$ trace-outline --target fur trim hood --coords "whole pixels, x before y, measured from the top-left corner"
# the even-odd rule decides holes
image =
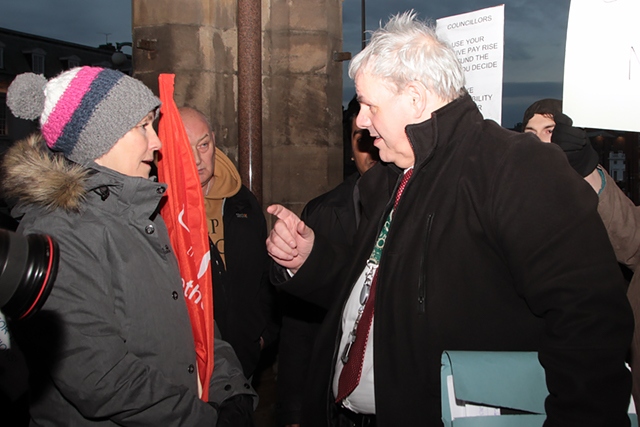
[[[2,190],[3,196],[20,205],[36,205],[48,210],[53,210],[60,208],[69,211],[78,211],[85,197],[87,190],[87,180],[91,170],[66,160],[62,154],[51,151],[45,144],[41,134],[34,134],[16,143],[6,152],[2,165]]]

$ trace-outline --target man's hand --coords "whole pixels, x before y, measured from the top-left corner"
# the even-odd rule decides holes
[[[281,205],[276,204],[268,207],[267,212],[274,215],[278,218],[266,241],[266,244],[269,255],[280,265],[290,270],[295,274],[306,260],[310,253],[314,242],[315,236],[312,229],[306,226],[300,218],[292,212]]]
[[[552,136],[551,142],[560,146],[565,153],[570,164],[582,177],[586,177],[592,173],[598,164],[598,157],[589,140],[586,133],[583,129],[572,126],[572,120],[564,114],[557,114],[553,116],[556,123]]]

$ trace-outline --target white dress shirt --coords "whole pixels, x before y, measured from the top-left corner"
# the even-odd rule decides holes
[[[359,384],[351,394],[344,399],[342,403],[344,407],[354,412],[364,414],[375,414],[374,371],[373,348],[373,333],[374,329],[372,321],[366,345],[362,372]],[[356,282],[348,299],[343,312],[342,321],[342,335],[339,347],[338,357],[335,367],[335,372],[333,380],[333,395],[337,397],[339,378],[344,366],[341,357],[349,339],[350,334],[353,329],[360,305],[360,294],[368,267],[366,267]]]

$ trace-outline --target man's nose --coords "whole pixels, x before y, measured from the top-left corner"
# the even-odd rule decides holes
[[[362,108],[356,118],[356,126],[357,126],[362,129],[367,129],[371,124],[371,122],[367,114],[366,115]]]
[[[197,148],[193,147],[192,146],[192,150],[194,157],[194,158],[196,165],[200,165],[201,161],[201,156]]]

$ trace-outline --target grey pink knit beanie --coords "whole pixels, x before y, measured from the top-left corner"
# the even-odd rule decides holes
[[[135,126],[151,111],[155,110],[160,104],[160,100],[141,82],[119,71],[97,67],[84,66],[71,69],[62,73],[48,81],[44,76],[31,73],[19,74],[7,89],[7,104],[16,117],[32,120],[39,118],[42,134],[50,150],[62,152],[66,158],[80,164],[86,164],[100,157],[111,149],[119,139]]]

